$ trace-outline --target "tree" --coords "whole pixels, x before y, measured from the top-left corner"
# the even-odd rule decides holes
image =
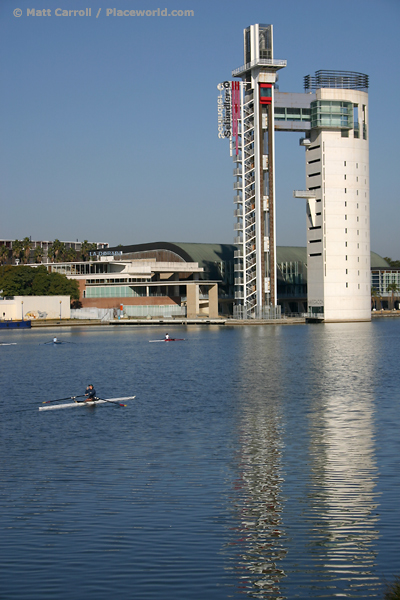
[[[81,245],[81,252],[80,250],[82,260],[85,261],[89,260],[90,254],[90,252],[94,251],[98,248],[97,247],[96,243],[89,243],[88,240],[84,240]]]
[[[67,250],[66,248],[64,259],[67,262],[73,262],[78,260],[78,255],[77,251],[73,248],[68,248]]]
[[[15,261],[19,261],[21,258],[23,247],[22,242],[16,239],[12,244],[12,255]]]
[[[40,246],[36,246],[36,247],[34,250],[34,259],[35,263],[41,263],[43,258],[43,250]]]
[[[379,292],[376,288],[372,286],[371,289],[371,294],[372,308],[377,308],[376,305],[377,300],[379,297]]]
[[[28,295],[32,295],[32,284],[33,278],[32,267],[18,266],[10,266],[5,267],[2,275],[0,279],[0,287],[3,291],[3,296]]]
[[[29,262],[30,253],[32,245],[31,242],[30,238],[26,237],[25,237],[22,242],[23,255],[23,261],[25,264]]]
[[[48,273],[46,266],[41,265],[37,267],[21,266],[8,266],[4,267],[4,272],[0,277],[0,287],[3,291],[3,296],[36,295],[68,295],[75,299],[79,299],[79,289],[77,281],[73,280],[69,280],[66,276],[59,273]]]
[[[400,260],[393,260],[389,257],[384,257],[384,261],[385,259],[389,264],[392,267],[396,268],[400,268]]]
[[[399,600],[400,598],[400,577],[396,577],[393,583],[387,585],[384,597],[384,600]]]
[[[5,264],[8,258],[9,254],[9,250],[5,245],[1,245],[3,246],[0,246],[0,263],[1,265]]]
[[[48,251],[48,255],[51,261],[54,262],[60,262],[62,261],[65,254],[66,249],[64,243],[57,239],[55,239]]]
[[[386,290],[392,294],[391,297],[391,301],[392,309],[396,308],[395,307],[394,305],[395,299],[395,294],[397,294],[400,290],[399,291],[399,287],[395,282],[391,282],[393,283],[389,283],[386,287]]]

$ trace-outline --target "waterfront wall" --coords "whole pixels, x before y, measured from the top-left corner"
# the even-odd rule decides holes
[[[16,296],[3,299],[0,297],[0,319],[7,320],[24,320],[66,319],[70,319],[70,296]]]

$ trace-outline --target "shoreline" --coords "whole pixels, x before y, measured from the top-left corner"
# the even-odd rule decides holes
[[[306,317],[292,317],[270,320],[240,320],[229,318],[219,318],[211,319],[207,317],[201,317],[194,319],[189,319],[185,318],[179,319],[168,318],[138,319],[124,319],[108,321],[104,321],[92,319],[69,319],[61,320],[57,319],[49,320],[31,321],[31,328],[53,327],[104,326],[155,326],[200,325],[248,326],[261,325],[285,325],[306,324]],[[400,317],[400,311],[385,310],[381,311],[371,312],[371,319],[382,318],[396,318]]]

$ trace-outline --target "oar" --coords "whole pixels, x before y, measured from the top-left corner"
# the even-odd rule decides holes
[[[110,401],[106,399],[96,397],[95,400],[101,400],[105,402],[111,403],[113,405],[118,406],[125,407],[128,405],[116,402]]]
[[[83,397],[86,395],[80,395],[78,396],[72,396],[60,399],[53,400],[47,401],[42,402],[43,404],[57,402],[65,400],[68,400]]]

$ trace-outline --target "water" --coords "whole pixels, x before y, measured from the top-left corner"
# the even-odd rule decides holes
[[[400,573],[399,369],[400,319],[380,319],[371,323],[298,326],[178,327],[171,332],[186,342],[150,345],[149,340],[164,337],[159,328],[101,327],[0,332],[0,343],[18,342],[11,346],[0,346],[1,433],[0,450],[0,599],[5,600],[133,599],[220,600],[244,597],[264,599],[383,598],[384,583]],[[82,393],[91,381],[101,397],[136,395],[126,408],[107,406],[38,412],[42,401]],[[55,335],[69,344],[44,345]]]

